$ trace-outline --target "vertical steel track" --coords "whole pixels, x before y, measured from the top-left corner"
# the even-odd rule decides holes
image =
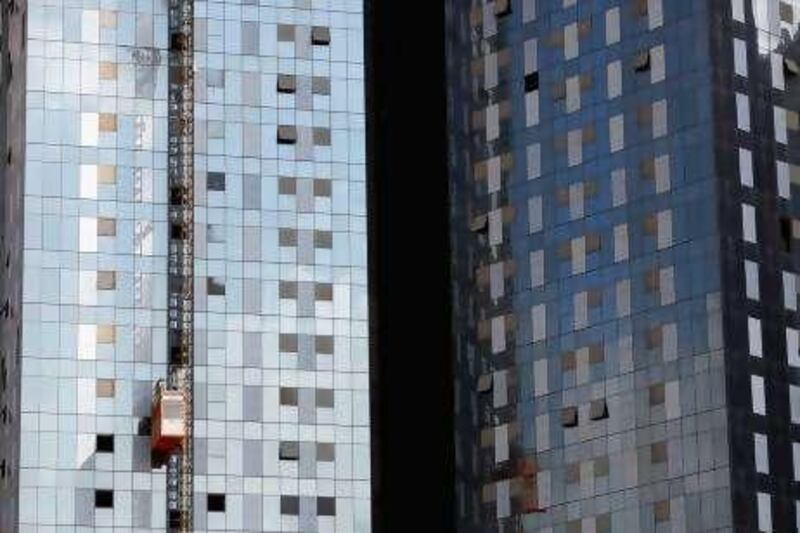
[[[194,149],[193,144],[194,122],[193,19],[193,0],[170,0],[169,21],[170,40],[169,63],[168,119],[169,123],[168,168],[169,198],[168,307],[169,355],[168,386],[182,392],[185,397],[184,423],[185,433],[181,448],[167,460],[167,529],[174,532],[189,532],[193,530],[193,327],[194,205]]]

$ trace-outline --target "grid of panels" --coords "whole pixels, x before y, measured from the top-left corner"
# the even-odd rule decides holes
[[[198,531],[369,531],[370,509],[364,104],[362,3],[294,1],[240,2],[196,2],[196,206],[195,526]]]
[[[25,170],[21,435],[19,528],[85,531],[103,527],[163,529],[166,515],[164,473],[151,467],[149,435],[142,421],[149,417],[152,384],[165,373],[166,279],[166,80],[167,16],[164,2],[122,2],[99,6],[95,2],[44,1],[27,4],[27,136]]]
[[[731,523],[717,225],[713,204],[716,192],[710,90],[707,42],[709,12],[697,2],[524,1],[475,3],[451,9],[451,112],[457,157],[452,167],[455,193],[454,238],[460,245],[457,332],[461,341],[456,401],[463,416],[457,423],[460,521],[465,526],[554,531],[649,531],[687,528],[711,530]]]

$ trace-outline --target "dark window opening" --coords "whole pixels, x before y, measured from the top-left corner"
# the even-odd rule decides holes
[[[331,389],[316,389],[316,407],[334,408],[334,391]]]
[[[313,45],[329,45],[331,39],[330,30],[328,27],[318,26],[313,26],[311,36]]]
[[[317,497],[317,516],[335,516],[335,498],[331,497]]]
[[[590,407],[590,420],[595,421],[605,419],[609,417],[607,405],[605,399],[599,399],[591,402]]]
[[[532,92],[539,89],[539,76],[538,72],[534,72],[529,74],[525,75],[524,82],[525,88],[525,92]]]
[[[562,426],[567,428],[576,427],[578,423],[578,414],[577,407],[573,407],[562,408],[561,415],[561,420]]]
[[[96,451],[99,453],[114,453],[114,436],[106,434],[97,434],[96,437]]]
[[[792,223],[791,219],[784,217],[780,218],[780,238],[783,252],[791,252],[792,244]]]
[[[137,430],[137,436],[151,436],[151,421],[150,417],[146,417],[140,419],[138,423]]]
[[[215,277],[207,277],[207,294],[211,296],[211,295],[224,296],[226,292],[225,291],[225,281],[223,278]]]
[[[650,51],[644,51],[637,54],[634,61],[634,68],[636,72],[643,72],[649,70],[650,66]]]
[[[113,490],[95,490],[95,508],[113,508]]]
[[[226,506],[226,499],[225,494],[216,494],[209,493],[207,496],[207,508],[209,512],[225,512]]]
[[[277,79],[277,89],[279,93],[291,94],[296,92],[296,78],[294,75],[290,75],[280,74]]]
[[[298,405],[298,398],[297,389],[293,387],[280,387],[280,401],[281,405],[296,406]]]
[[[498,17],[503,17],[509,15],[511,12],[511,0],[496,0],[494,5],[495,9],[495,15]]]
[[[210,191],[225,191],[225,172],[207,172],[207,189]]]
[[[285,125],[279,125],[277,130],[278,144],[295,144],[297,141],[297,129],[295,126]]]
[[[284,460],[299,460],[299,442],[295,441],[283,441],[280,443],[279,454],[279,459]]]
[[[286,515],[299,515],[299,497],[295,496],[281,496],[281,501],[280,505],[281,509],[281,514]]]

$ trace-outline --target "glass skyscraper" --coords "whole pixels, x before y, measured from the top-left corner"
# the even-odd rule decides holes
[[[800,151],[798,36],[800,3],[792,0],[474,0],[448,3],[447,38],[455,347],[456,515],[463,531],[627,532],[732,531],[797,531],[800,520],[800,321],[798,313]]]
[[[0,314],[0,531],[186,530],[207,531],[370,531],[371,523],[363,13],[361,0],[128,1],[124,0],[8,0],[2,10],[3,153]],[[160,382],[182,395],[186,417],[181,463],[165,461],[154,454],[154,408]]]

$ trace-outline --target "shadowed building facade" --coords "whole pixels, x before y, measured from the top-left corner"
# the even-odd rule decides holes
[[[463,531],[621,532],[626,531],[797,531],[800,466],[800,370],[797,305],[798,241],[798,102],[795,95],[800,82],[795,43],[800,15],[797,2],[772,0],[636,0],[499,0],[450,3],[447,24],[452,245],[454,257],[456,515]]]

